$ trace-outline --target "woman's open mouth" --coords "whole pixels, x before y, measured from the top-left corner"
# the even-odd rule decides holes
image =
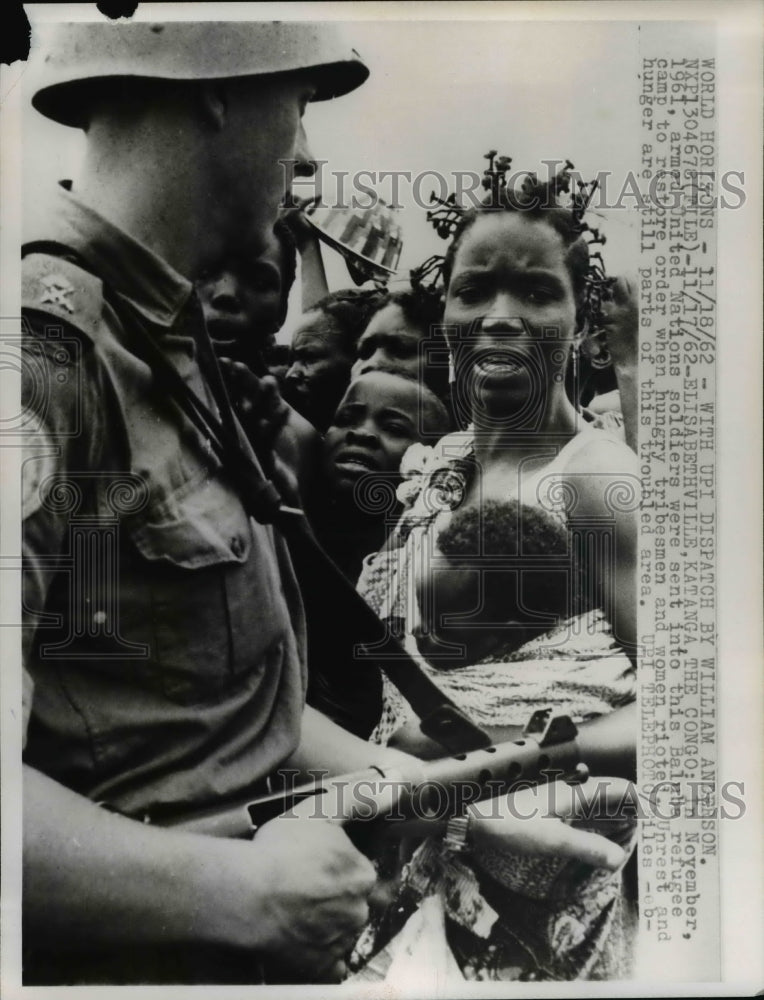
[[[485,377],[497,377],[501,378],[515,376],[525,372],[526,368],[517,355],[503,352],[481,354],[474,362],[474,368],[478,375]]]
[[[362,473],[370,471],[378,471],[379,467],[378,463],[371,455],[364,451],[356,450],[344,449],[335,456],[334,461],[335,467],[343,471]]]

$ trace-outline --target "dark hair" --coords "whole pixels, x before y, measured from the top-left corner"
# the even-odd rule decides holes
[[[427,281],[430,291],[437,289],[440,281],[448,288],[457,250],[464,235],[484,213],[500,211],[523,212],[531,219],[549,224],[560,236],[566,248],[565,262],[571,277],[577,308],[576,323],[581,329],[587,322],[596,329],[601,323],[601,304],[609,297],[612,280],[606,276],[601,254],[589,252],[593,244],[604,244],[606,238],[584,221],[584,216],[599,182],[576,181],[577,190],[571,194],[573,164],[569,160],[556,175],[545,182],[540,182],[535,174],[527,174],[519,189],[508,188],[505,176],[511,163],[510,157],[497,157],[495,149],[486,154],[489,164],[483,175],[483,187],[488,192],[481,203],[468,209],[458,205],[454,193],[443,199],[433,194],[430,200],[440,206],[427,212],[427,217],[441,237],[451,241],[444,257],[432,256],[411,274],[420,283]],[[570,203],[567,208],[559,199],[560,192],[569,194]]]
[[[443,301],[416,288],[412,288],[390,293],[384,298],[380,300],[372,311],[371,316],[390,305],[396,305],[401,309],[407,321],[425,331],[429,333],[431,326],[441,323],[443,312]]]
[[[425,401],[434,407],[436,416],[436,421],[439,425],[434,431],[424,431],[423,420],[420,428],[424,439],[439,439],[452,429],[452,420],[450,411],[446,403],[431,387],[410,373],[402,371],[388,371],[384,369],[375,369],[356,376],[349,384],[348,389],[359,379],[373,374],[386,374],[404,380],[417,388],[420,393],[420,403],[425,404],[424,393],[430,397]]]
[[[320,311],[333,320],[340,334],[338,346],[341,353],[350,358],[354,358],[358,339],[365,328],[379,301],[386,294],[375,290],[363,290],[347,289],[330,293],[314,305],[309,311]]]
[[[522,577],[522,590],[517,595],[530,610],[567,616],[581,610],[584,591],[581,573],[574,555],[571,540],[565,527],[544,509],[510,500],[467,504],[457,509],[437,539],[438,548],[449,560],[463,561],[466,568],[475,568],[475,557],[536,557],[528,568],[519,567]],[[485,590],[486,605],[499,616],[507,612],[503,604],[512,589],[510,579],[514,581],[516,571],[503,568],[500,560],[496,560],[496,570],[487,576],[495,585]],[[546,569],[539,557],[546,557],[553,563]],[[490,558],[482,568],[490,569]]]

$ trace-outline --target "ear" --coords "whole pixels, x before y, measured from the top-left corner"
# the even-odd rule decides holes
[[[594,370],[602,370],[610,366],[611,360],[603,330],[593,330],[588,327],[582,333],[579,348]]]
[[[228,97],[225,81],[202,81],[199,86],[199,106],[204,120],[217,131],[222,131],[228,119],[229,110]]]

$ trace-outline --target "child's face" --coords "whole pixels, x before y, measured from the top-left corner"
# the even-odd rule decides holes
[[[300,413],[321,429],[326,425],[349,380],[352,360],[341,351],[341,331],[332,317],[319,310],[314,310],[304,315],[293,336],[292,345],[292,362],[285,376],[285,389],[288,400]]]
[[[427,333],[410,322],[399,305],[392,302],[374,314],[359,340],[357,348],[357,358],[351,371],[354,377],[373,370],[383,370],[391,372],[401,372],[418,379],[420,373],[420,358],[419,351],[420,343]]]
[[[230,260],[226,268],[216,273],[207,275],[197,285],[208,330],[212,339],[223,349],[227,348],[230,356],[240,356],[254,340],[254,347],[261,349],[266,346],[278,328],[282,306],[282,250],[276,237],[272,237],[269,247],[260,257]]]
[[[334,490],[352,490],[359,478],[371,472],[382,474],[390,483],[397,484],[397,475],[403,455],[410,445],[422,440],[422,391],[417,383],[393,374],[375,371],[356,378],[348,388],[325,435],[324,464],[328,480]]]

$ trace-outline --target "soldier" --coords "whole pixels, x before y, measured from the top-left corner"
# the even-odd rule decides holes
[[[364,920],[374,870],[338,827],[272,822],[259,833],[256,847],[159,829],[150,821],[251,794],[283,762],[345,770],[351,752],[366,764],[370,747],[310,713],[301,730],[305,688],[303,611],[284,543],[275,531],[250,517],[233,471],[249,456],[221,386],[192,282],[232,253],[257,255],[266,247],[286,185],[281,160],[296,160],[298,173],[312,170],[301,121],[307,102],[347,93],[369,75],[360,58],[327,27],[298,23],[64,24],[51,38],[32,103],[47,117],[87,132],[85,163],[74,184],[58,191],[44,226],[24,247],[23,296],[29,362],[25,367],[25,402],[37,429],[26,461],[24,514],[26,635],[25,858],[26,979],[30,982],[103,981],[258,981],[252,953],[288,961],[295,978],[338,978],[342,956]],[[201,422],[181,404],[184,385],[200,403]],[[218,431],[233,458],[211,448]],[[162,945],[162,966],[150,964],[150,951]]]
[[[366,918],[374,870],[339,827],[320,820],[278,818],[262,826],[252,844],[161,827],[189,812],[243,800],[261,790],[278,767],[321,768],[338,773],[386,760],[396,752],[372,747],[305,707],[304,617],[285,543],[258,506],[261,470],[228,401],[192,283],[233,254],[258,256],[266,247],[286,185],[280,159],[311,170],[301,118],[307,102],[344,94],[365,80],[367,69],[326,27],[299,23],[122,23],[63,25],[50,42],[33,102],[45,116],[86,131],[86,155],[78,178],[54,197],[42,231],[30,234],[24,249],[23,290],[27,361],[22,382],[31,440],[24,464],[25,754],[24,759],[25,983],[261,982],[261,959],[288,968],[291,981],[342,979],[348,949]],[[557,823],[545,845],[611,867],[621,862],[607,841]]]

